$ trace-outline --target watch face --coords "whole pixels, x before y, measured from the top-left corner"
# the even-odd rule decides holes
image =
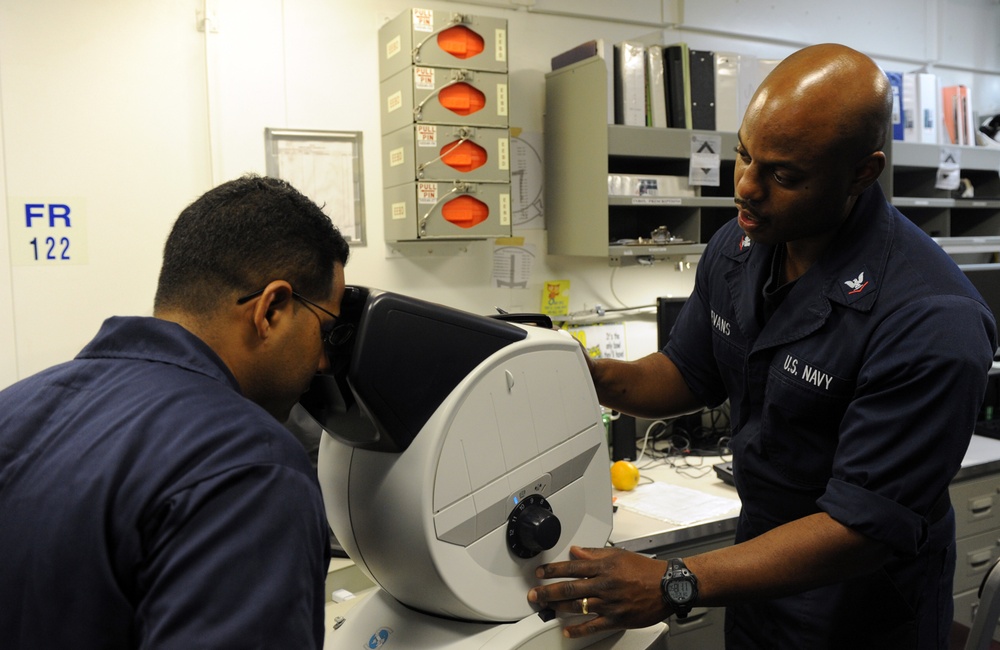
[[[678,603],[684,603],[691,599],[693,593],[691,584],[687,581],[674,580],[668,583],[667,588],[668,595],[673,602]]]

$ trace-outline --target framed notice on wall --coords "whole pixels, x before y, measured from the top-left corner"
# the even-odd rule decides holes
[[[352,245],[366,245],[362,169],[362,132],[343,131],[301,130],[265,128],[266,175],[284,179],[321,207]]]

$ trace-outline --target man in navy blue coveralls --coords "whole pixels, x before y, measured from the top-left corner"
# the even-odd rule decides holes
[[[312,202],[282,180],[247,176],[210,190],[181,213],[166,243],[153,317],[112,317],[75,359],[27,378],[0,392],[0,647],[27,649],[321,648],[324,640],[324,585],[329,559],[329,533],[318,483],[306,453],[282,423],[315,374],[329,366],[325,345],[340,309],[349,246],[327,216]]]
[[[664,350],[633,362],[597,361],[591,368],[602,404],[643,417],[664,417],[730,401],[735,482],[743,505],[735,546],[681,559],[697,580],[696,606],[727,606],[726,635],[728,648],[946,648],[953,610],[951,591],[955,562],[954,514],[946,494],[970,441],[997,341],[994,319],[978,294],[937,244],[888,204],[876,181],[883,167],[892,98],[886,77],[869,58],[841,45],[807,47],[782,61],[756,91],[739,130],[735,176],[737,216],[712,238],[699,265],[695,285]],[[571,579],[531,589],[528,600],[562,611],[582,612],[584,597],[592,617],[565,630],[573,638],[601,630],[651,625],[675,612],[660,587],[668,563],[621,550],[573,548],[571,560],[540,566],[538,577]]]

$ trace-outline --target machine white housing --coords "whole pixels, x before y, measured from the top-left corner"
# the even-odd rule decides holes
[[[365,414],[378,434],[355,436],[345,442],[324,435],[319,457],[319,475],[329,518],[336,538],[363,571],[402,605],[433,615],[470,622],[515,622],[535,613],[525,597],[529,588],[539,583],[533,572],[541,563],[568,558],[569,545],[604,547],[611,532],[612,510],[607,444],[599,405],[580,344],[563,332],[480,317],[392,294],[369,292],[357,316],[357,340],[346,376],[359,413]],[[407,385],[417,392],[441,396],[425,409],[430,414],[415,433],[405,433],[391,403]],[[535,508],[540,520],[525,522],[525,501],[549,507]],[[337,417],[326,414],[325,428],[336,436]],[[470,348],[461,338],[491,341]],[[510,514],[518,509],[520,525],[509,525]],[[437,367],[459,362],[455,372]]]

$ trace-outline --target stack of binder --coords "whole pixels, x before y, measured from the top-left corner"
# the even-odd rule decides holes
[[[946,144],[967,145],[976,145],[975,130],[969,88],[963,85],[942,86],[941,121],[945,129],[943,135]]]
[[[646,46],[637,42],[625,41],[614,46],[613,61],[614,67],[615,123],[632,126],[647,126],[647,99]],[[659,76],[662,78],[662,69]]]
[[[379,30],[382,150],[385,238],[389,242],[434,239],[479,239],[511,235],[509,117],[508,113],[507,20],[423,9],[409,9],[387,23]]]
[[[918,71],[904,73],[885,71],[892,88],[893,100],[893,139],[919,143],[960,145],[973,146],[977,144],[975,122],[971,104],[971,91],[966,85],[954,85],[942,86],[941,81],[934,73]]]
[[[903,119],[903,140],[913,142],[939,144],[939,101],[940,96],[938,79],[935,74],[922,72],[907,72],[902,75],[902,87],[900,92],[901,108]],[[890,77],[890,83],[894,78]]]
[[[704,130],[737,131],[750,98],[760,82],[775,62],[741,54],[691,49],[685,42],[663,45],[646,43],[638,40],[626,40],[609,47],[600,39],[594,39],[561,53],[551,59],[552,70],[556,70],[596,56],[605,60],[608,72],[608,122],[612,124]]]

